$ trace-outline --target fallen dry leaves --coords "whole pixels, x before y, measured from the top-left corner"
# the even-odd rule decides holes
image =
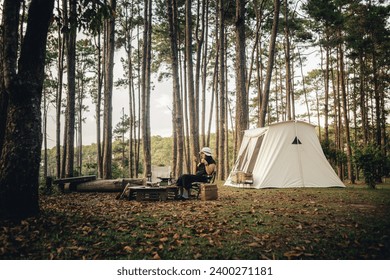
[[[193,200],[187,201],[143,202],[116,200],[116,194],[104,193],[76,193],[41,196],[41,215],[17,222],[0,221],[0,259],[200,259],[390,259],[390,220],[388,216],[390,208],[390,191],[381,191],[328,189],[324,190],[243,190],[219,187],[219,201],[205,201]]]

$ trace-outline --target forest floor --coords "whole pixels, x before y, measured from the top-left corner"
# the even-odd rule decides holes
[[[0,221],[0,259],[105,259],[285,259],[314,259],[318,260],[349,259],[390,259],[390,185],[381,185],[375,190],[362,186],[350,186],[346,188],[308,189],[272,189],[256,190],[229,188],[219,184],[219,199],[214,201],[190,200],[186,201],[144,202],[117,200],[115,193],[76,193],[44,195],[40,196],[41,213],[39,217],[33,217],[18,222]]]

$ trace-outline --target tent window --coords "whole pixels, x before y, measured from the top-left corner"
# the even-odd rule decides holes
[[[297,136],[296,136],[293,142],[291,143],[294,144],[302,144],[300,140],[299,140]]]
[[[257,140],[255,147],[253,151],[253,154],[251,155],[249,164],[246,172],[251,173],[252,173],[256,162],[257,161],[259,152],[263,141],[264,135],[263,133]]]
[[[236,166],[236,170],[242,170],[242,167],[244,163],[244,158],[246,158],[247,152],[247,146],[241,155],[240,154],[237,160]]]

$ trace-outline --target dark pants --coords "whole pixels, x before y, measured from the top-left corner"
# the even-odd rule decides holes
[[[183,192],[183,188],[187,189],[188,191],[191,187],[191,184],[194,182],[207,182],[207,178],[205,176],[189,174],[182,174],[178,179],[176,183],[177,186],[180,187],[180,194],[184,193]]]

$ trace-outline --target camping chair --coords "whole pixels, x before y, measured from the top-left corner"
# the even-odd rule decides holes
[[[199,199],[199,197],[201,190],[201,185],[204,184],[210,184],[214,183],[216,175],[216,171],[215,170],[212,174],[205,176],[207,177],[207,181],[205,182],[193,182],[191,185],[191,189],[189,190],[194,190],[196,193],[196,198]]]

